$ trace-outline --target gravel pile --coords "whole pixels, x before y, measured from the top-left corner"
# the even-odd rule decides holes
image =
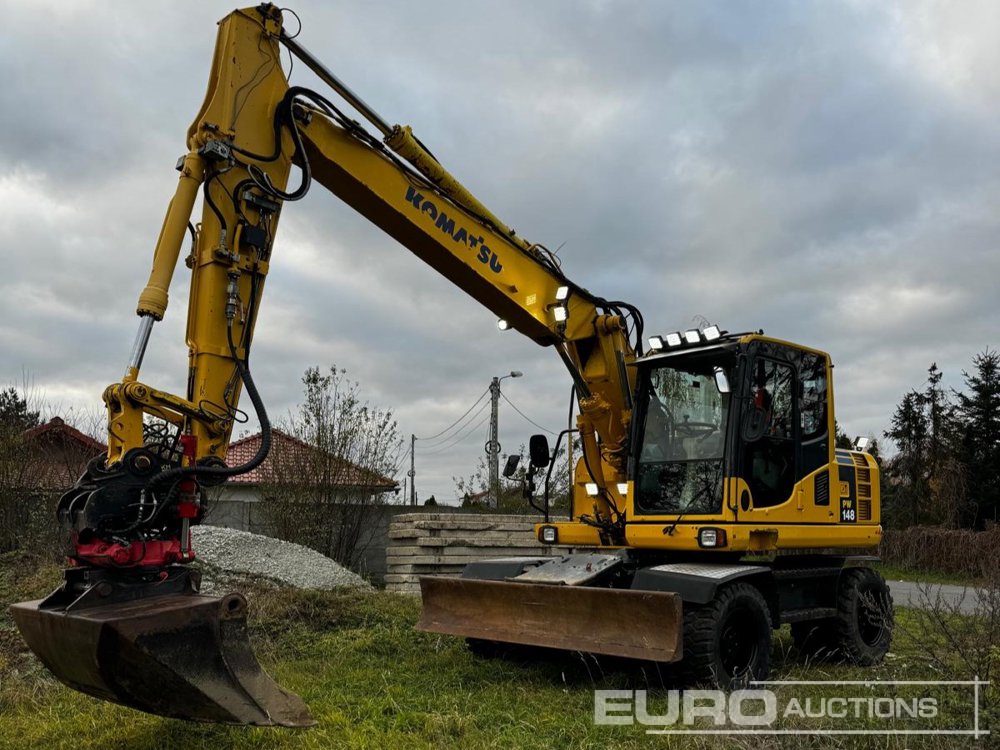
[[[227,528],[204,525],[192,527],[192,544],[202,568],[204,577],[202,593],[211,593],[215,583],[224,586],[228,579],[247,577],[266,580],[278,585],[306,589],[329,589],[346,586],[371,591],[371,586],[363,579],[331,559],[309,548],[282,540]]]

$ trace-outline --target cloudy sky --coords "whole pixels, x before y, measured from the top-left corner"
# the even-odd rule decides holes
[[[736,331],[754,328],[830,351],[836,364],[837,418],[851,434],[881,433],[902,393],[921,384],[932,360],[955,386],[976,352],[999,345],[1000,129],[1000,4],[992,2],[559,2],[300,2],[301,42],[391,122],[405,122],[491,209],[529,239],[558,248],[569,277],[604,297],[629,300],[644,310],[649,334],[688,326],[698,315]],[[0,0],[0,246],[0,380],[19,385],[26,376],[52,409],[79,415],[98,412],[103,386],[120,378],[134,334],[136,300],[176,177],[173,166],[204,93],[218,21],[232,2]],[[555,431],[565,423],[570,381],[555,354],[511,333],[498,333],[494,317],[317,186],[305,200],[285,209],[255,343],[254,370],[272,415],[287,415],[300,399],[302,372],[310,365],[345,367],[372,403],[395,409],[403,435],[431,436],[457,420],[497,375],[521,369],[524,378],[504,381],[504,392],[529,418]],[[454,496],[452,477],[471,474],[487,437],[481,413],[449,440],[416,444],[420,498]],[[183,394],[186,360],[183,333],[186,274],[178,272],[166,321],[156,327],[143,372],[145,383]],[[501,401],[501,443],[515,449],[535,429]],[[318,85],[299,63],[292,83]]]

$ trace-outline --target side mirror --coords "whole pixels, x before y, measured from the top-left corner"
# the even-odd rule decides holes
[[[521,457],[519,454],[513,454],[508,456],[502,473],[505,478],[509,479],[516,473]]]
[[[547,467],[550,461],[550,453],[547,438],[541,434],[531,435],[529,442],[529,450],[530,462],[533,467],[540,469]]]
[[[720,394],[726,394],[730,393],[730,385],[725,372],[721,367],[715,366],[714,371],[715,383]]]

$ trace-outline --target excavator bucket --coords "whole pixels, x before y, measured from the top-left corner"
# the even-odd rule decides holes
[[[246,600],[237,593],[218,598],[186,592],[102,602],[99,590],[66,605],[59,589],[49,599],[13,604],[10,611],[25,641],[46,666],[66,685],[87,694],[161,716],[197,721],[264,726],[305,727],[315,724],[304,702],[275,683],[260,667],[249,644],[246,623]]]
[[[416,628],[424,631],[501,642],[521,644],[662,662],[679,661],[682,657],[682,602],[676,593],[437,577],[421,577],[422,613]]]

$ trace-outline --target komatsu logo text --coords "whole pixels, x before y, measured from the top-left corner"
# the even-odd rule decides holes
[[[453,242],[463,244],[469,249],[477,252],[476,259],[489,267],[492,272],[499,273],[502,269],[502,265],[496,253],[486,245],[484,239],[481,235],[468,233],[466,229],[461,227],[456,227],[455,219],[450,217],[434,203],[411,186],[406,191],[406,200],[435,222],[435,227],[451,238]]]

